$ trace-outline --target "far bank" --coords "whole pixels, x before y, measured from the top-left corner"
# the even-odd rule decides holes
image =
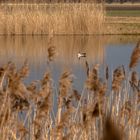
[[[107,16],[105,19],[104,28],[103,34],[112,35],[126,35],[124,34],[129,35],[140,35],[140,17],[111,17]]]

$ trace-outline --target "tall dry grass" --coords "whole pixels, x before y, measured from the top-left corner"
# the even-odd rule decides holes
[[[113,72],[112,78],[109,67],[106,68],[105,76],[101,77],[100,73],[100,66],[98,63],[90,69],[88,62],[86,62],[87,71],[87,79],[85,82],[82,93],[80,93],[73,87],[74,75],[68,70],[66,70],[61,74],[58,87],[55,86],[55,82],[52,78],[51,71],[46,71],[46,72],[39,81],[34,81],[28,85],[25,85],[24,80],[29,74],[29,70],[27,61],[25,61],[22,67],[18,69],[14,63],[10,62],[0,67],[0,106],[1,104],[0,113],[0,140],[7,140],[12,139],[17,140],[47,140],[88,140],[92,139],[97,140],[138,140],[140,136],[140,83],[139,85],[140,78],[135,70],[131,74],[125,70],[124,66],[117,67]],[[48,49],[48,63],[51,64],[55,57],[55,48],[50,45]],[[112,86],[108,86],[111,80]]]
[[[0,4],[0,18],[1,16],[0,25],[0,34],[16,35],[18,34],[22,35],[27,34],[33,35],[40,34],[38,35],[47,34],[100,34],[103,27],[104,15],[104,9],[102,4],[91,3],[87,4],[85,3],[73,4],[71,3],[67,4],[63,3],[59,3],[59,4],[8,4]]]

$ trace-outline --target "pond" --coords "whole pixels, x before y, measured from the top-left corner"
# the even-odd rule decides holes
[[[57,85],[61,74],[65,69],[69,69],[74,75],[74,83],[75,81],[74,87],[80,91],[82,90],[85,81],[87,77],[86,72],[86,67],[85,62],[87,61],[91,69],[96,63],[100,64],[101,70],[101,74],[102,74],[107,65],[111,74],[115,68],[122,65],[128,70],[131,54],[138,41],[140,36],[54,36],[52,40],[51,45],[55,46],[56,55],[53,62],[48,66],[48,60],[49,36],[13,36],[9,37],[1,36],[0,39],[0,66],[8,62],[9,61],[13,61],[19,68],[23,64],[26,59],[29,64],[30,70],[30,74],[26,81],[24,82],[28,83],[32,82],[32,81],[41,79],[46,70],[51,70],[52,76]],[[77,56],[78,52],[86,52],[86,57],[80,59],[79,60]],[[140,68],[139,64],[137,68],[140,72]]]

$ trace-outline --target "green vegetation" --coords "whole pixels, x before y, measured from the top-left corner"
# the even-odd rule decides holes
[[[140,10],[110,10],[106,12],[106,15],[109,16],[114,16],[127,17],[140,17]]]

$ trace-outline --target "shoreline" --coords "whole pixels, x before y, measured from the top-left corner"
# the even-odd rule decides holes
[[[106,17],[104,25],[105,27],[103,31],[103,34],[106,35],[140,35],[140,18],[138,17]]]
[[[116,5],[110,4],[105,4],[105,8],[106,7],[112,8],[114,13],[108,11],[108,10],[104,12],[103,8],[98,5],[90,4],[70,4],[47,4],[44,6],[40,4],[33,4],[35,5],[29,4],[3,4],[5,5],[0,4],[1,8],[0,12],[1,16],[0,29],[0,36],[4,35],[5,36],[26,36],[24,35],[31,36],[43,36],[52,34],[57,35],[113,35],[140,35],[140,17],[134,17],[133,14],[129,15],[129,13],[134,10],[127,11],[126,8],[136,7],[140,7],[140,4],[131,5],[121,4],[123,5],[117,4]],[[113,9],[116,8],[123,8],[123,10],[126,10],[126,13],[119,12]],[[54,11],[50,15],[51,10],[50,9],[54,10],[54,7],[56,11]],[[68,13],[65,12],[68,7]],[[91,8],[92,12],[88,9]],[[99,7],[97,11],[97,6]],[[22,8],[19,6],[23,6]],[[75,15],[77,16],[72,16]],[[59,16],[59,21],[58,19]]]

